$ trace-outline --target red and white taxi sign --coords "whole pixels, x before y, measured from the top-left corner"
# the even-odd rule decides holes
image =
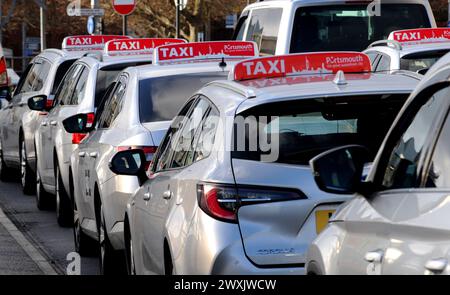
[[[9,83],[7,71],[7,66],[6,61],[4,56],[1,56],[0,59],[0,87],[3,87],[8,86]]]
[[[105,55],[110,56],[131,56],[152,55],[155,48],[161,46],[173,44],[185,44],[187,41],[183,39],[167,38],[137,38],[133,39],[112,40],[107,42],[105,46]]]
[[[410,44],[419,43],[433,43],[446,42],[450,42],[450,28],[426,28],[424,29],[417,29],[403,30],[395,31],[390,34],[388,39],[396,41],[402,43],[412,43]]]
[[[272,78],[289,76],[294,75],[313,75],[332,74],[341,70],[346,73],[358,73],[371,72],[371,65],[369,57],[365,54],[357,52],[320,52],[316,53],[312,53],[296,54],[277,56],[259,58],[247,60],[236,64],[234,68],[230,74],[230,78],[236,81],[240,81],[264,78]]]
[[[129,36],[115,35],[80,35],[76,36],[69,36],[64,39],[62,45],[62,50],[73,51],[88,51],[103,50],[105,45],[108,41],[120,39],[129,39]]]
[[[167,62],[171,62],[195,60],[213,59],[224,58],[255,57],[259,55],[259,52],[256,43],[245,41],[216,41],[212,42],[200,42],[181,44],[167,45],[156,48],[153,58],[153,63],[155,64]]]

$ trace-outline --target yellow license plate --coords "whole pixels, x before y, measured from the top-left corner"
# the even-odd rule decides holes
[[[328,222],[335,210],[319,210],[315,212],[316,222],[316,233],[318,234],[327,226]]]

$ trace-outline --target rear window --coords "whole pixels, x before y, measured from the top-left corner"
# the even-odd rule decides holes
[[[335,147],[351,144],[359,144],[367,147],[374,157],[392,123],[408,95],[378,95],[374,96],[342,97],[333,99],[329,98],[273,103],[252,108],[236,118],[234,132],[234,147],[232,153],[232,158],[260,161],[263,155],[267,155],[274,151],[268,151],[268,145],[279,152],[275,160],[270,162],[305,165],[316,155]],[[258,138],[254,137],[258,134]]]
[[[246,37],[245,41],[253,41],[257,43],[259,47],[260,54],[265,55],[271,55],[275,54],[278,35],[282,14],[283,10],[280,8],[271,8],[269,9],[256,9],[252,11],[251,18]]]
[[[432,27],[426,9],[422,4],[381,4],[379,16],[369,16],[368,5],[339,5],[308,7],[301,7],[297,9],[294,22],[293,33],[291,40],[291,52],[325,51],[334,50],[356,50],[361,51],[368,47],[372,42],[385,39],[389,36],[390,32],[401,29],[424,28]]]
[[[417,72],[421,70],[428,69],[450,50],[440,50],[438,51],[434,51],[421,53],[411,54],[405,56],[401,58],[400,65],[400,69],[412,71]]]
[[[142,123],[151,122],[172,120],[177,114],[180,109],[190,96],[207,83],[217,80],[223,80],[227,78],[228,72],[211,72],[213,73],[187,74],[165,77],[144,79],[139,82],[139,101],[140,119]]]

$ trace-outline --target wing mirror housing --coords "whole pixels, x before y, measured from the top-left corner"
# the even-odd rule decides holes
[[[88,117],[94,115],[92,114],[77,114],[75,115],[67,118],[62,122],[66,132],[74,134],[75,133],[83,133],[83,134],[91,132],[94,128],[94,124],[92,123],[93,119],[93,118]]]
[[[363,173],[365,164],[371,161],[368,149],[359,145],[350,145],[346,146],[340,147],[327,151],[310,160],[310,165],[314,175],[315,182],[322,191],[337,194],[351,194],[363,192],[364,181],[363,183]]]
[[[112,158],[109,163],[109,167],[112,172],[118,175],[137,176],[139,180],[140,186],[144,183],[147,178],[146,169],[146,156],[143,150],[139,149],[131,149],[117,152]]]
[[[43,112],[41,111],[46,111],[47,105],[47,96],[45,95],[36,95],[38,96],[34,96],[28,99],[27,103],[30,110]]]

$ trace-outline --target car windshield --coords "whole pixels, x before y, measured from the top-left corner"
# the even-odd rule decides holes
[[[323,6],[307,7],[301,7],[297,9],[295,17],[291,47],[291,52],[327,51],[332,50],[356,50],[361,51],[368,47],[374,41],[386,39],[392,31],[401,29],[424,28],[431,26],[425,5],[417,4],[381,4],[379,11],[375,8],[368,11],[368,5],[357,4],[353,5],[348,4],[344,5]]]
[[[412,71],[417,72],[426,69],[428,69],[450,50],[443,50],[426,52],[422,53],[410,54],[402,57],[400,63],[400,69]]]
[[[206,84],[215,80],[223,80],[227,78],[229,72],[215,72],[195,74],[187,74],[153,78],[146,79],[139,81],[139,95],[140,119],[142,123],[151,122],[172,120],[176,115],[182,106],[192,94]]]
[[[394,94],[396,95],[375,95],[305,100],[272,103],[253,108],[236,117],[234,137],[234,147],[232,153],[233,158],[259,161],[264,154],[270,153],[261,146],[266,142],[254,139],[254,134],[258,134],[259,138],[266,138],[278,148],[278,159],[274,162],[292,164],[307,165],[310,159],[319,154],[335,147],[351,144],[359,144],[367,147],[374,157],[386,134],[401,107],[409,95]],[[238,124],[243,121],[247,124],[244,128]],[[256,148],[252,149],[252,145],[257,141]],[[241,143],[245,141],[245,148]],[[256,130],[253,126],[258,126]]]

